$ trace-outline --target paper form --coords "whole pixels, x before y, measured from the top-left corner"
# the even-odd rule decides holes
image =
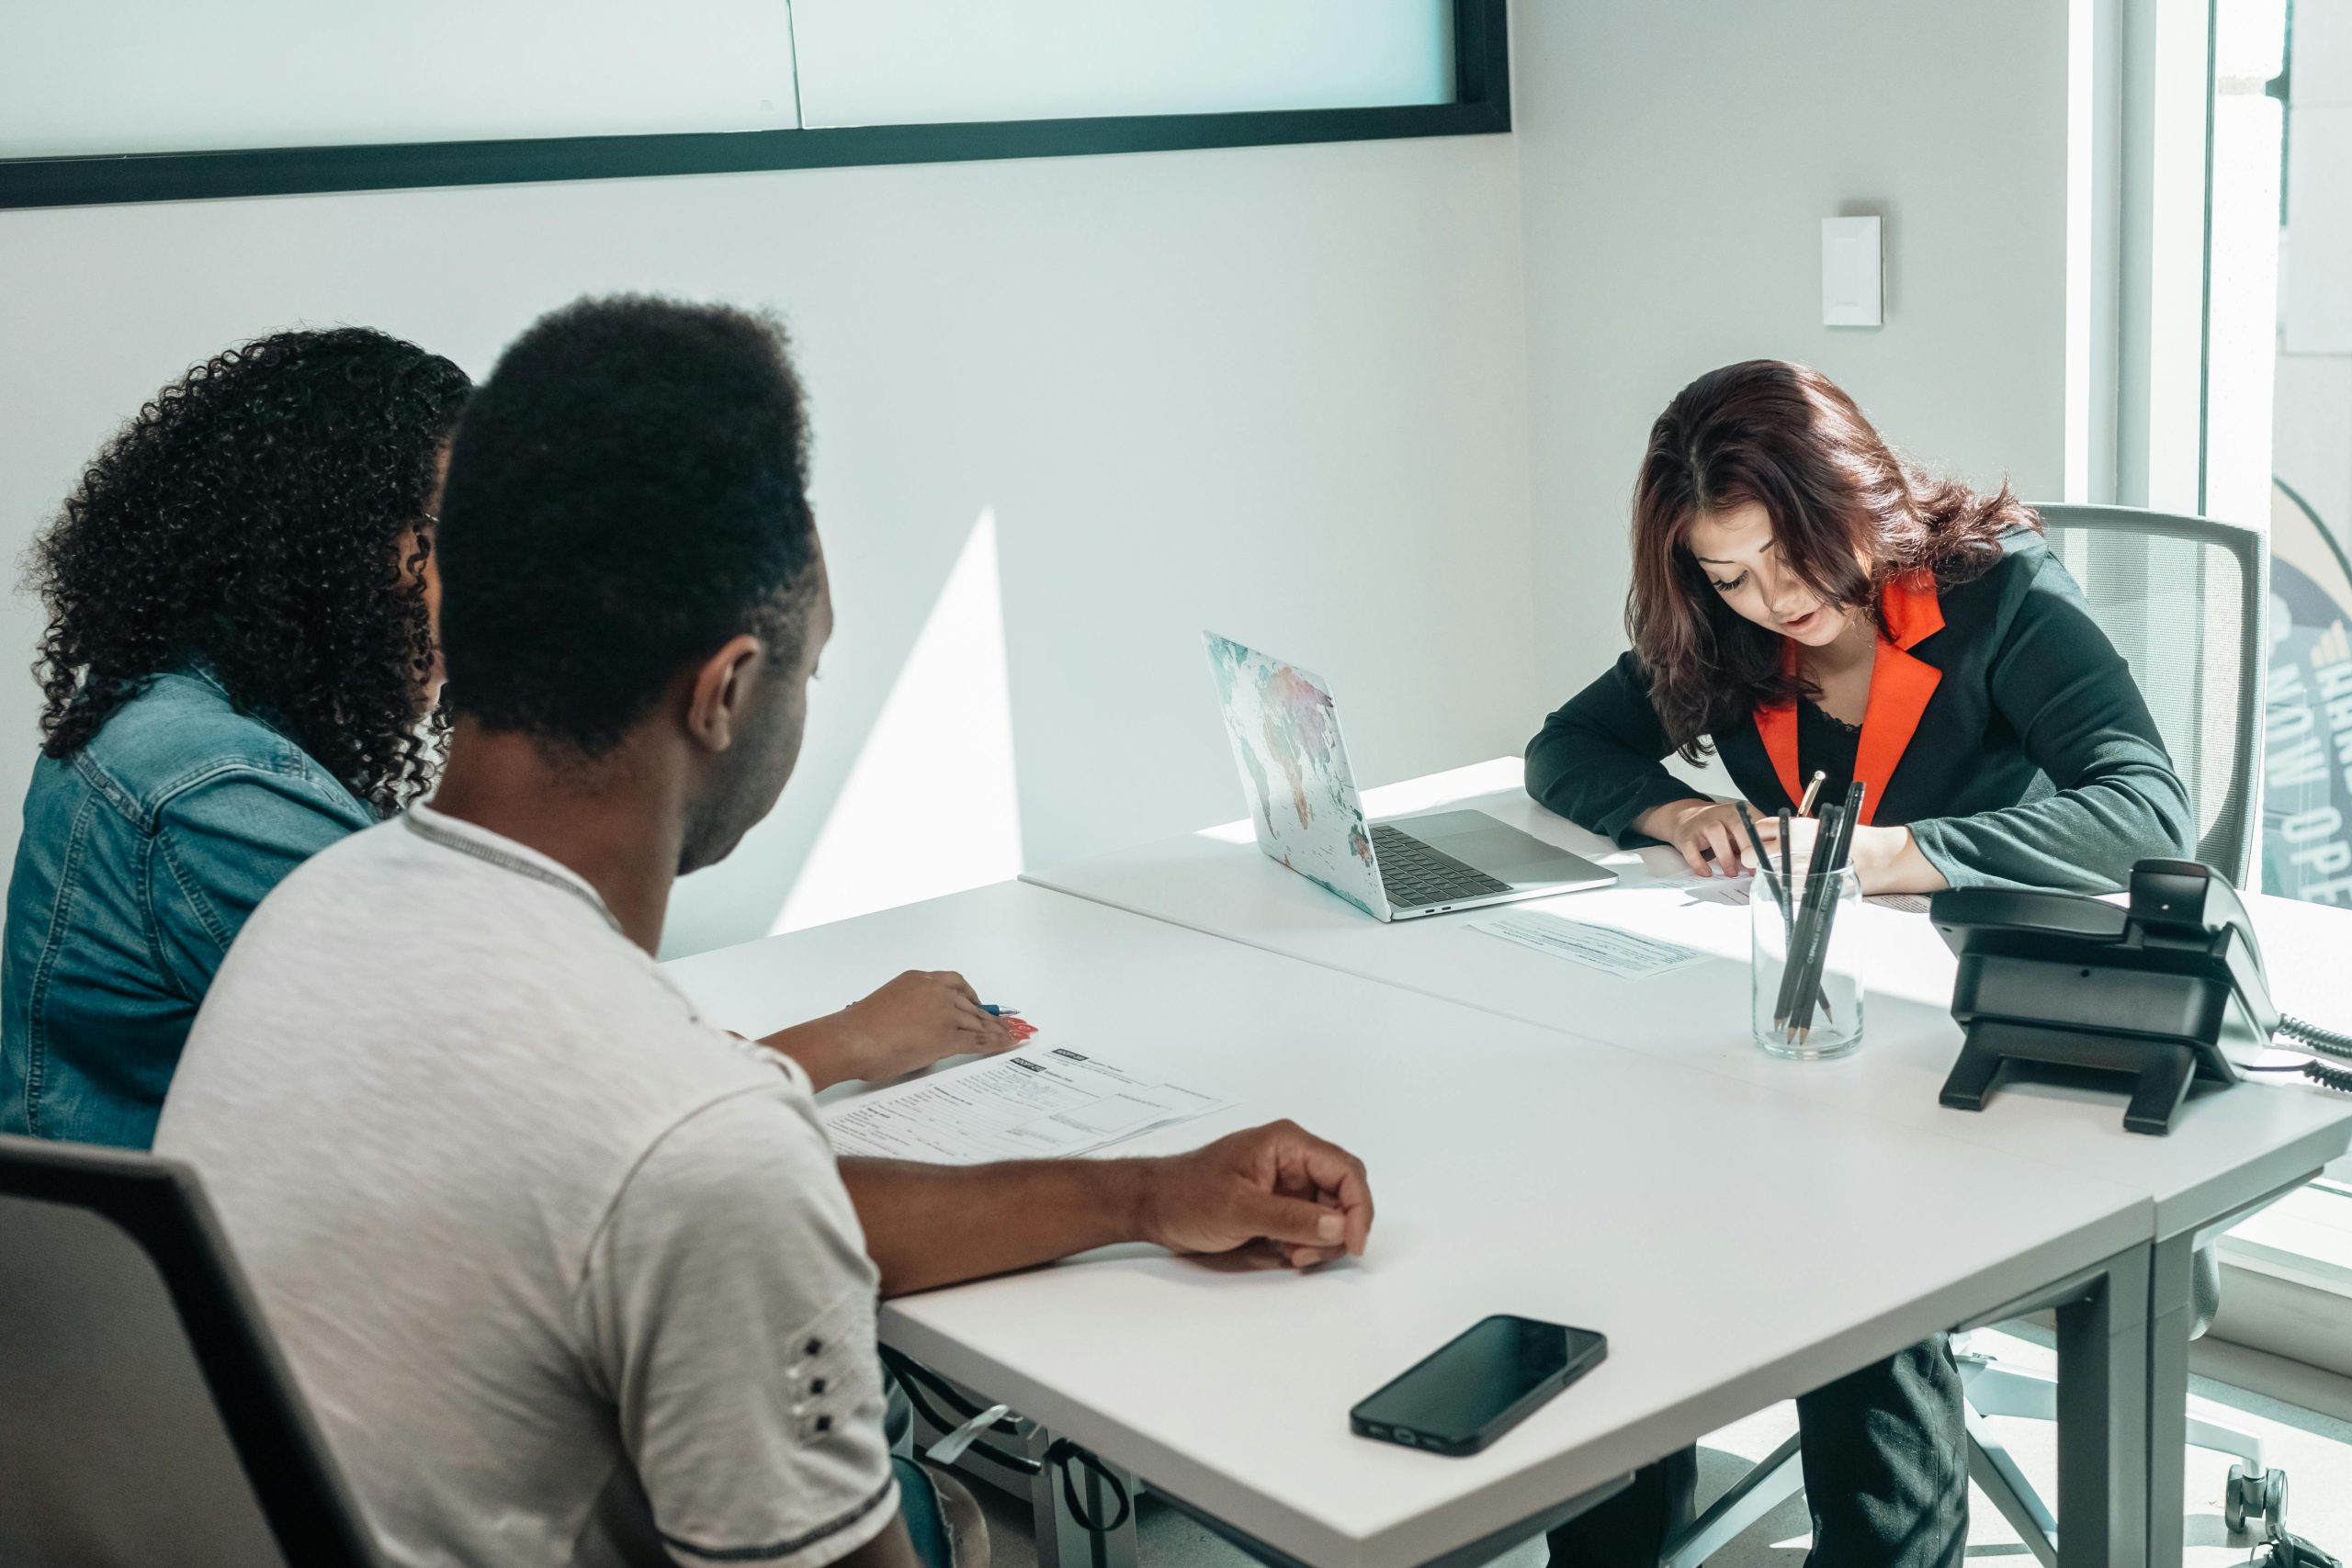
[[[1689,894],[1693,900],[1744,907],[1750,901],[1753,877],[1725,878],[1686,876],[1657,879],[1656,885],[1678,888]],[[1873,906],[1907,913],[1928,913],[1930,906],[1927,896],[1908,894],[1868,895],[1863,901]]]
[[[1061,1157],[1086,1154],[1228,1107],[1229,1100],[1130,1073],[1109,1061],[1061,1046],[973,1062],[929,1077],[888,1088],[826,1111],[825,1123],[837,1154],[959,1165],[1018,1158]]]
[[[1625,977],[1644,977],[1674,970],[1717,955],[1707,952],[1644,935],[1534,911],[1522,911],[1472,924],[1471,928],[1533,950]]]

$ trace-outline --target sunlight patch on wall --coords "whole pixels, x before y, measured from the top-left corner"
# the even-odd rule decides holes
[[[991,508],[979,514],[771,930],[778,934],[1007,879],[1022,870],[1022,847],[995,516]]]

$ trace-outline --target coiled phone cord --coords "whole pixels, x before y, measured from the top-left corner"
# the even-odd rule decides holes
[[[2352,1060],[2352,1034],[2328,1029],[2289,1015],[2281,1015],[2276,1035],[2290,1048],[2307,1050],[2315,1054]],[[2305,1063],[2250,1067],[2251,1071],[2294,1072],[2321,1086],[2352,1094],[2352,1069],[2335,1066],[2315,1059]]]

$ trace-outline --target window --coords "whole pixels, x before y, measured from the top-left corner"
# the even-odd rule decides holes
[[[788,12],[780,0],[682,0],[653,7],[628,0],[577,0],[559,9],[537,0],[411,0],[400,6],[318,6],[311,0],[214,0],[174,6],[146,0],[75,0],[72,5],[12,6],[0,25],[0,157],[184,152],[513,138],[788,129],[798,125]]]
[[[1141,112],[1194,114],[1443,104],[1454,98],[1451,5],[1445,0],[996,0],[987,5],[935,0],[793,0],[791,8],[807,127],[1118,116]]]
[[[2272,536],[2261,886],[2268,892],[2352,908],[2352,0],[2211,0],[2201,462],[2202,509],[2210,514],[2267,525]],[[2224,1247],[2233,1262],[2336,1296],[2352,1299],[2352,1159],[2343,1159],[2322,1180],[2237,1228]]]
[[[0,11],[0,207],[1046,155],[1498,131],[1510,129],[1504,0],[690,0],[655,8],[616,0],[424,0],[391,9],[248,0],[171,6],[150,0],[85,0]]]
[[[2216,0],[2213,6],[2203,490],[2208,513],[2269,525],[2273,541],[2262,880],[2267,891],[2352,907],[2352,6],[2325,0]]]

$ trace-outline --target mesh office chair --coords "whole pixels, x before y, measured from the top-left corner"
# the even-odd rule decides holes
[[[0,1563],[175,1564],[175,1568],[380,1567],[342,1481],[310,1420],[191,1171],[169,1160],[0,1135]]]
[[[2237,524],[2113,506],[2051,505],[2040,507],[2052,548],[2083,589],[2094,618],[2130,664],[2189,796],[2198,827],[2198,859],[2223,873],[2240,888],[2250,885],[2258,818],[2269,544],[2261,529]]]
[[[2052,550],[2082,588],[2094,618],[2129,663],[2188,792],[2197,829],[2197,857],[2244,888],[2251,878],[2259,814],[2265,613],[2268,591],[2268,542],[2259,528],[2123,507],[2054,504],[2039,507]],[[1970,1473],[2044,1566],[2055,1568],[2057,1521],[1984,1419],[1994,1415],[2055,1421],[2055,1382],[1962,1349],[1958,1356],[1966,1389]],[[1792,1436],[1666,1549],[1665,1568],[1693,1568],[1802,1488],[1800,1442]],[[2250,1433],[2191,1416],[2188,1441],[2233,1457],[2229,1523],[2233,1529],[2283,1506],[2284,1476],[2263,1469],[2261,1441]],[[2219,1303],[2219,1269],[2210,1244],[2195,1252],[2196,1334],[2201,1334]]]

